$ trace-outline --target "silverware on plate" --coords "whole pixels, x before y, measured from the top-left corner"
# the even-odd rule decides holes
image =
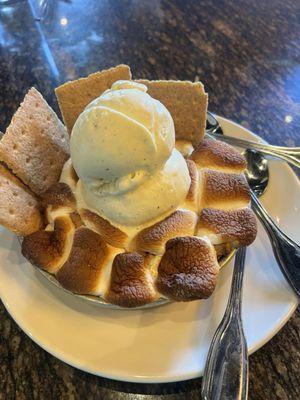
[[[247,165],[246,175],[251,191],[251,206],[262,223],[269,237],[276,260],[283,274],[300,300],[300,246],[291,239],[280,229],[269,215],[258,199],[264,192],[267,186],[269,178],[268,163],[266,159],[261,153],[251,150],[246,150],[244,154],[247,160],[248,167]]]
[[[219,123],[212,113],[208,112],[207,117],[206,134],[214,138],[228,143],[242,148],[256,150],[264,154],[272,156],[278,158],[282,159],[295,166],[300,168],[300,147],[293,147],[275,146],[263,143],[250,141],[248,140],[232,137],[227,135],[222,136],[223,133]]]
[[[247,399],[248,387],[248,356],[247,345],[243,330],[241,315],[242,299],[242,289],[246,251],[246,247],[242,247],[237,251],[235,260],[231,288],[229,299],[223,318],[215,333],[210,346],[206,362],[202,384],[202,396],[203,400],[243,400]]]
[[[254,211],[264,227],[267,233],[271,243],[274,255],[281,270],[296,295],[300,298],[300,246],[287,236],[276,224],[259,201],[258,198],[265,192],[269,179],[268,160],[260,153],[267,152],[262,150],[258,151],[253,150],[253,148],[260,148],[256,142],[244,141],[246,148],[244,154],[247,160],[247,166],[246,175],[248,183],[251,189],[251,204]],[[225,140],[226,137],[223,133],[221,126],[212,114],[208,112],[207,124],[207,128],[206,132],[209,134],[214,133],[213,137],[219,140]],[[239,146],[239,139],[231,138],[235,140],[229,143]],[[300,158],[300,148],[294,148],[298,156]],[[298,159],[298,163],[292,162],[300,168],[300,163]],[[292,161],[280,156],[288,162]],[[268,148],[271,146],[263,145]],[[280,149],[289,149],[283,147]],[[248,149],[246,144],[249,145]],[[271,154],[277,156],[279,155]]]

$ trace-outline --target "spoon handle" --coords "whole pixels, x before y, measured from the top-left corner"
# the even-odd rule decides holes
[[[260,151],[261,153],[269,155],[278,158],[282,159],[295,166],[300,168],[300,147],[286,147],[276,146],[255,142],[220,134],[207,131],[206,134],[218,140],[240,147],[253,150]]]
[[[237,251],[235,261],[231,289],[230,296],[224,316],[213,338],[208,354],[203,378],[202,389],[202,396],[203,400],[243,400],[247,399],[248,385],[248,360],[247,345],[243,330],[241,317],[242,287],[246,249],[247,248],[243,247]]]
[[[276,259],[280,268],[288,282],[300,300],[300,246],[288,237],[275,223],[261,204],[255,194],[251,190],[251,199],[252,207],[262,223],[269,237],[273,250]]]

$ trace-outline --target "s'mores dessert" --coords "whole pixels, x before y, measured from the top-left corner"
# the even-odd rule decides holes
[[[244,175],[246,164],[244,157],[230,145],[204,138],[207,106],[207,95],[201,82],[132,80],[129,66],[122,65],[64,84],[56,89],[56,94],[66,128],[35,88],[29,91],[0,143],[0,197],[7,200],[1,211],[1,223],[22,237],[22,253],[31,263],[53,275],[62,286],[73,293],[99,296],[107,302],[123,307],[137,307],[153,302],[162,297],[177,301],[188,301],[208,298],[215,288],[219,271],[219,259],[234,248],[251,244],[256,236],[256,220],[249,206],[250,198],[249,188]],[[21,205],[24,214],[21,222]]]

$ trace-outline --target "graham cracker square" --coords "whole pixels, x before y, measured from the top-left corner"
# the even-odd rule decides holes
[[[64,121],[70,135],[75,122],[80,114],[90,102],[101,95],[105,90],[109,89],[114,82],[118,80],[131,80],[131,75],[130,68],[126,65],[118,65],[116,67],[94,73],[84,78],[68,82],[55,89],[55,92]]]
[[[42,193],[59,180],[60,174],[65,161],[69,158],[69,137],[65,127],[54,112],[41,95],[35,88],[31,88],[25,97],[23,102],[15,113],[9,126],[0,143],[0,161],[4,162],[14,174],[22,180],[32,191],[38,195]]]
[[[25,236],[36,231],[41,227],[42,221],[38,201],[34,194],[30,192],[20,180],[16,177],[4,166],[0,163],[0,224],[4,226],[18,235]]]
[[[148,87],[148,93],[154,98],[164,104],[171,114],[174,122],[175,127],[176,139],[183,139],[191,141],[195,146],[200,143],[205,133],[208,96],[205,92],[203,84],[200,82],[178,81],[170,80],[163,80],[153,81],[140,79],[136,81],[143,84]]]

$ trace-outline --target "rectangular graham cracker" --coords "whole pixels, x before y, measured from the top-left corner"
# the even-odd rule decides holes
[[[42,221],[38,202],[34,194],[29,191],[20,180],[16,177],[4,166],[0,163],[0,224],[19,235],[24,236],[39,230]]]
[[[35,88],[31,88],[25,97],[23,102],[15,113],[9,126],[0,143],[0,161],[4,162],[14,174],[18,177],[35,193],[39,195],[59,180],[60,174],[65,161],[69,158],[69,137],[65,127],[54,112],[40,94]]]
[[[109,89],[114,82],[118,80],[131,80],[131,75],[130,68],[126,65],[118,65],[116,67],[94,73],[84,78],[68,82],[55,89],[56,95],[62,115],[64,121],[70,135],[73,127],[73,126],[79,115],[90,102],[101,95],[105,90]]]
[[[205,133],[208,96],[205,92],[203,84],[201,82],[197,82],[165,80],[152,81],[148,80],[140,79],[136,81],[145,85],[148,87],[148,93],[154,98],[164,104],[171,114],[174,122],[175,127],[176,139],[183,139],[192,141],[193,145],[195,146],[200,143]]]

